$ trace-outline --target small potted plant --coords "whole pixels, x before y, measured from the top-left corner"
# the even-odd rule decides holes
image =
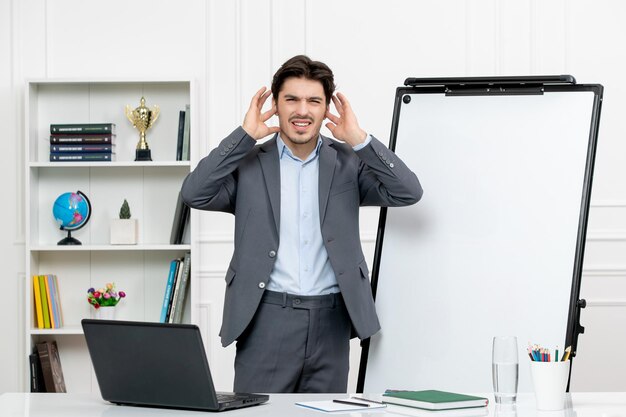
[[[109,319],[115,319],[115,308],[121,299],[126,297],[126,293],[123,291],[116,291],[115,283],[107,283],[104,287],[96,290],[93,287],[88,289],[88,295],[87,299],[88,303],[94,307],[96,318]]]
[[[137,219],[131,219],[131,213],[129,205],[125,198],[122,206],[121,206],[118,219],[112,219],[111,224],[110,235],[111,245],[137,244],[138,240],[138,223]]]

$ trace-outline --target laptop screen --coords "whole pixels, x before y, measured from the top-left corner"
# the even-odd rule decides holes
[[[218,409],[217,399],[199,329],[194,325],[176,325],[170,324],[83,319],[82,324],[87,344],[103,399],[115,403],[164,407],[210,409]]]

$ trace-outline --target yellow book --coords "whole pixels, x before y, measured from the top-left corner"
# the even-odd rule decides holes
[[[36,320],[36,326],[40,329],[44,328],[43,316],[42,312],[41,297],[39,285],[39,281],[38,276],[33,276],[33,293],[35,306]]]
[[[45,291],[47,299],[49,317],[50,323],[50,327],[54,329],[58,327],[54,317],[54,312],[53,305],[54,301],[50,291],[50,284],[47,276],[44,275],[43,282],[44,280],[45,286]]]

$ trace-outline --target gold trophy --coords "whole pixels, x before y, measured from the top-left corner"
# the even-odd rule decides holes
[[[146,140],[146,131],[151,128],[158,118],[160,113],[160,108],[156,105],[153,106],[152,110],[145,106],[145,99],[143,96],[140,101],[140,106],[134,109],[132,109],[128,104],[125,109],[125,113],[128,119],[139,132],[140,134],[140,140],[136,147],[136,156],[135,161],[152,161],[151,157],[151,153]]]

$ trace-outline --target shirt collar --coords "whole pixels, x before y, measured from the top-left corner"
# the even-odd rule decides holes
[[[277,144],[279,156],[279,159],[282,159],[285,155],[294,160],[306,163],[316,158],[319,154],[319,150],[321,146],[322,142],[321,135],[318,135],[317,143],[315,148],[310,154],[304,162],[299,158],[293,155],[293,154],[289,148],[282,139],[280,133],[277,136]]]

